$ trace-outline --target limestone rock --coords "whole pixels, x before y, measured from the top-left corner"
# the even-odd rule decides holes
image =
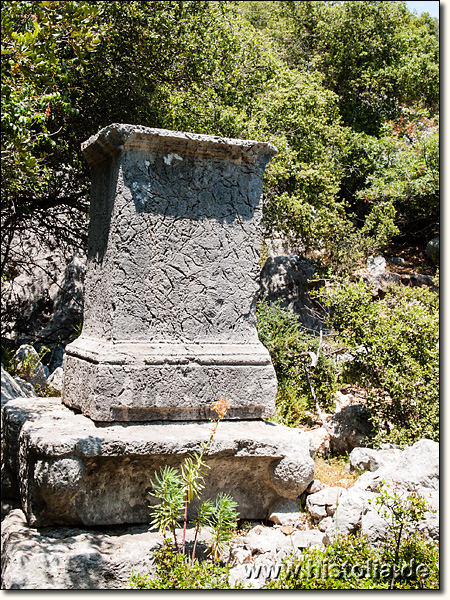
[[[329,532],[332,528],[333,522],[334,524],[333,517],[329,516],[324,518],[319,522],[317,526],[320,532],[327,533],[329,534]]]
[[[360,471],[375,471],[382,466],[385,461],[398,456],[401,451],[398,449],[376,449],[357,447],[351,451],[349,458],[349,472]]]
[[[310,484],[306,490],[307,494],[313,494],[322,490],[324,487],[321,481],[316,479],[314,479]]]
[[[333,534],[346,534],[355,533],[361,526],[362,516],[366,509],[368,497],[373,498],[373,495],[358,489],[352,488],[343,493],[340,497],[333,518]]]
[[[330,435],[328,431],[325,427],[318,427],[305,432],[310,438],[316,454],[318,456],[325,456],[329,454],[330,450]]]
[[[314,277],[315,269],[314,261],[302,256],[275,256],[267,259],[261,272],[260,279],[260,294],[262,298],[266,297],[269,302],[280,301],[282,307],[296,313],[299,317],[300,321],[306,328],[318,331],[322,328],[325,315],[324,310],[310,294],[315,284],[309,282]]]
[[[386,266],[386,262],[385,258],[381,255],[374,257],[375,256],[370,256],[367,261],[367,267],[369,274],[374,276],[381,275],[385,273]]]
[[[30,382],[26,381],[18,376],[14,376],[15,381],[23,391],[22,396],[23,397],[34,398],[38,397],[38,395],[35,388]]]
[[[382,299],[385,295],[389,285],[394,284],[402,284],[402,276],[396,273],[387,272],[380,275],[363,274],[362,277],[363,281],[371,288],[373,298],[378,298]]]
[[[254,554],[262,554],[281,549],[286,543],[285,535],[278,529],[264,527],[262,526],[257,526],[250,531],[245,537],[243,541],[246,548],[250,550]]]
[[[54,371],[52,372],[47,381],[47,384],[52,388],[60,392],[62,391],[64,373],[62,367],[56,367]]]
[[[440,252],[440,239],[441,238],[438,237],[431,239],[427,244],[425,252],[432,260],[436,262],[439,260]]]
[[[11,472],[18,474],[23,505],[30,524],[44,526],[56,524],[95,525],[148,522],[148,502],[156,502],[148,496],[152,489],[151,479],[162,465],[178,466],[189,453],[202,451],[202,442],[208,441],[211,426],[210,422],[186,422],[98,425],[83,415],[75,414],[56,398],[10,401],[4,408],[6,462]],[[314,477],[314,465],[309,438],[290,428],[263,421],[222,421],[204,459],[209,467],[205,481],[204,497],[213,498],[224,490],[238,502],[241,519],[265,519],[287,500],[298,498]]]
[[[2,523],[2,588],[6,590],[18,589],[25,590],[86,590],[125,589],[133,572],[141,574],[154,575],[153,550],[162,543],[162,538],[158,533],[148,531],[148,526],[132,526],[128,528],[88,531],[80,529],[60,528],[39,530],[29,527],[21,510],[12,510]]]
[[[306,505],[309,512],[314,520],[318,521],[328,516],[332,516],[335,512],[338,499],[345,489],[337,486],[335,487],[325,488],[318,492],[307,496]]]
[[[288,500],[284,502],[277,506],[277,510],[273,512],[268,516],[268,520],[269,520],[278,525],[295,526],[299,522],[300,512],[300,505],[298,499],[293,500]]]
[[[424,520],[412,525],[416,530],[421,531],[431,539],[439,539],[439,443],[424,439],[403,450],[396,448],[384,448],[379,450],[355,449],[349,457],[354,469],[364,465],[370,469],[361,475],[351,489],[341,495],[333,519],[332,531],[338,533],[353,532],[360,528],[362,532],[368,535],[370,540],[375,543],[386,538],[389,531],[389,522],[379,514],[374,500],[382,489],[391,495],[395,494],[404,499],[412,492],[416,492],[424,498],[429,507]]]
[[[235,566],[238,564],[246,564],[251,563],[252,553],[250,549],[240,547],[236,547],[231,549],[230,554],[230,566]]]
[[[392,452],[390,460],[386,457],[384,462],[374,473],[365,473],[357,482],[359,488],[372,491],[376,491],[383,480],[409,491],[420,490],[437,491],[439,487],[439,443],[430,440],[422,439],[399,453]]]
[[[64,247],[49,235],[46,241],[28,229],[17,234],[13,241],[11,251],[19,272],[16,277],[2,284],[4,305],[5,328],[11,332],[13,338],[26,340],[45,339],[46,344],[58,342],[64,344],[73,339],[73,327],[81,322],[83,307],[83,287],[84,265],[86,259],[84,250],[71,245]],[[67,213],[59,215],[63,224],[69,224],[74,216]],[[28,256],[24,265],[23,256]],[[85,226],[79,222],[80,227]]]
[[[366,407],[360,404],[356,404],[347,407],[331,416],[326,423],[326,427],[330,437],[330,446],[333,453],[340,454],[344,454],[349,452],[354,448],[362,445],[372,432],[373,428],[370,418],[370,413]]]
[[[8,402],[13,399],[22,397],[27,394],[25,394],[22,386],[1,366],[1,405],[2,407]]]
[[[436,289],[433,279],[426,275],[414,273],[405,273],[401,274],[386,272],[386,273],[375,275],[368,273],[362,273],[362,279],[367,285],[371,287],[373,297],[383,299],[390,284],[394,284],[403,285],[409,287],[414,287],[427,286],[432,289]]]
[[[23,377],[34,386],[41,387],[45,386],[49,375],[49,371],[47,367],[42,364],[38,353],[33,346],[26,344],[19,347],[14,356],[16,368],[19,372],[24,373]]]
[[[328,536],[321,531],[317,529],[312,529],[314,530],[299,531],[292,535],[292,539],[293,543],[296,548],[303,549],[315,545],[329,545],[329,540]]]

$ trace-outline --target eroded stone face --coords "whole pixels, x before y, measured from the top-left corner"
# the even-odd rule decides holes
[[[59,398],[11,400],[4,408],[6,462],[19,485],[22,504],[30,525],[42,527],[54,524],[77,524],[87,526],[128,523],[149,523],[149,505],[159,501],[152,493],[155,476],[164,465],[179,469],[188,455],[201,453],[211,434],[211,422],[129,423],[100,424],[62,405]],[[296,501],[314,477],[313,449],[309,437],[295,429],[261,420],[221,422],[203,457],[206,465],[201,499],[215,499],[220,492],[229,493],[238,504],[241,519],[263,519],[285,507],[287,501]],[[189,518],[196,516],[199,499],[189,505]]]
[[[67,347],[63,401],[99,421],[172,419],[208,419],[210,402],[226,396],[231,406],[228,418],[257,418],[271,415],[275,409],[276,379],[269,355],[257,338],[254,300],[258,289],[262,180],[265,165],[277,151],[271,144],[181,133],[127,125],[111,125],[86,142],[82,149],[92,168],[92,192],[83,333],[79,339]]]

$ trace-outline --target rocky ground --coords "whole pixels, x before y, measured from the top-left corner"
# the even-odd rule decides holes
[[[308,486],[304,507],[295,501],[281,513],[273,513],[265,523],[244,523],[221,558],[231,567],[229,580],[231,584],[241,581],[248,589],[263,589],[271,578],[276,577],[283,560],[293,553],[299,553],[309,546],[325,547],[339,534],[351,534],[359,530],[366,534],[371,542],[378,543],[387,537],[388,522],[380,516],[372,500],[384,489],[394,490],[401,496],[416,490],[426,499],[430,509],[420,524],[420,531],[433,540],[439,539],[439,523],[437,511],[439,506],[439,444],[426,440],[422,440],[403,450],[393,447],[376,450],[356,447],[349,456],[348,470],[357,474],[354,485],[348,488],[327,485],[316,479]],[[2,573],[3,589],[124,589],[133,573],[154,575],[152,551],[162,543],[162,537],[145,525],[95,528],[88,530],[65,527],[36,529],[29,526],[21,509],[5,503],[6,516],[2,524]],[[200,549],[205,551],[211,537],[206,528],[200,538]],[[192,544],[193,530],[188,531],[188,551]]]

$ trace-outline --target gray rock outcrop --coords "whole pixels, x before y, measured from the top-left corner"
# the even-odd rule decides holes
[[[4,369],[2,364],[1,369],[1,404],[2,408],[7,402],[16,398],[20,398],[29,395],[25,391],[23,386],[9,373]]]
[[[325,330],[324,320],[326,316],[324,308],[311,295],[311,290],[316,289],[319,284],[311,281],[315,273],[314,261],[302,256],[275,256],[267,258],[260,275],[260,298],[266,298],[270,302],[280,302],[280,306],[297,314],[302,325],[307,329],[314,331]]]
[[[432,539],[439,539],[439,444],[430,440],[423,439],[404,449],[392,448],[373,450],[362,448],[355,448],[350,455],[351,468],[356,469],[369,468],[359,478],[351,489],[342,493],[333,517],[333,521],[326,533],[349,533],[360,529],[374,543],[386,539],[389,529],[389,522],[380,516],[375,500],[383,489],[391,495],[395,493],[404,501],[407,495],[414,492],[423,497],[429,508],[423,520],[413,524],[414,530],[421,531]]]
[[[438,262],[440,255],[440,237],[436,237],[436,238],[431,239],[427,244],[425,252],[433,261]]]
[[[118,530],[94,531],[86,531],[81,529],[65,528],[39,530],[29,527],[21,510],[12,510],[2,523],[2,589],[9,590],[96,590],[125,589],[133,573],[153,575],[155,570],[152,551],[162,543],[162,538],[157,533],[148,531],[148,526],[135,526]]]
[[[373,430],[370,411],[364,405],[358,404],[347,406],[327,419],[326,424],[326,428],[330,438],[330,445],[331,451],[337,454],[344,454],[361,445],[369,438]]]
[[[3,306],[2,329],[9,337],[27,340],[39,340],[47,343],[67,343],[73,339],[74,327],[82,321],[83,305],[84,276],[86,257],[82,248],[63,249],[55,240],[48,240],[47,247],[36,240],[32,232],[22,233],[25,239],[17,240],[13,252],[21,259],[17,262],[22,266],[16,276],[2,284],[2,302]],[[25,266],[22,256],[28,256]]]

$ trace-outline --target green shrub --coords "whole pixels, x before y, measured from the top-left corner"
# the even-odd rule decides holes
[[[354,535],[343,535],[336,538],[333,543],[324,549],[311,547],[296,555],[291,555],[286,561],[279,578],[268,583],[266,589],[391,589],[393,577],[395,589],[439,589],[439,547],[436,543],[424,540],[420,535],[414,534],[402,543],[397,563],[393,562],[392,557],[381,552],[379,548],[371,545],[367,536],[358,534]]]
[[[402,445],[412,443],[422,438],[439,441],[439,294],[426,287],[408,288],[401,286],[391,286],[382,300],[373,301],[371,293],[361,280],[357,283],[345,281],[326,294],[325,301],[329,310],[329,324],[338,334],[339,341],[348,348],[355,358],[344,366],[343,377],[347,383],[357,383],[370,391],[369,403],[378,432],[373,440],[375,444],[388,440]]]
[[[388,483],[380,492],[375,499],[376,508],[379,513],[388,523],[388,535],[384,543],[383,554],[385,558],[401,569],[401,566],[408,563],[407,558],[414,559],[416,563],[419,554],[425,562],[429,554],[426,550],[427,543],[418,536],[411,536],[407,527],[416,528],[419,521],[426,519],[426,514],[430,509],[424,497],[414,491],[407,494],[395,488],[391,491],[386,490],[392,486]],[[396,584],[395,572],[393,573],[390,587],[394,588]]]
[[[188,520],[188,507],[194,498],[199,498],[204,485],[205,469],[210,467],[204,462],[204,455],[216,432],[220,422],[226,415],[229,405],[227,399],[220,399],[211,403],[211,410],[218,413],[217,419],[213,419],[213,424],[208,441],[202,443],[202,452],[199,454],[195,452],[186,457],[179,470],[167,465],[160,468],[159,473],[155,472],[150,495],[155,497],[158,502],[150,507],[150,511],[152,519],[151,525],[157,527],[160,533],[165,537],[168,530],[172,533],[175,550],[185,555],[186,549],[186,532]],[[195,521],[195,534],[194,545],[191,558],[191,566],[194,562],[198,535],[202,527],[209,526],[212,530],[212,540],[210,546],[210,552],[216,563],[222,551],[236,529],[239,514],[236,510],[238,504],[228,495],[224,493],[219,493],[214,504],[210,499],[202,500]],[[183,524],[183,534],[181,548],[177,540],[176,528]]]
[[[156,577],[145,575],[133,574],[127,587],[133,589],[233,589],[228,583],[229,568],[207,561],[190,563],[185,556],[179,554],[172,543],[167,540],[162,546],[154,552],[154,556],[156,564]]]
[[[326,355],[331,343],[328,340],[323,344],[317,365],[312,369],[310,353],[317,353],[319,342],[319,337],[304,330],[297,315],[280,306],[280,302],[270,303],[264,299],[259,302],[257,308],[257,326],[259,338],[269,351],[276,373],[278,381],[277,409],[274,417],[276,421],[294,427],[298,425],[304,417],[305,410],[316,408],[308,385],[304,366],[307,366],[311,383],[322,409],[330,408],[333,404],[337,382],[337,373],[333,360]]]

